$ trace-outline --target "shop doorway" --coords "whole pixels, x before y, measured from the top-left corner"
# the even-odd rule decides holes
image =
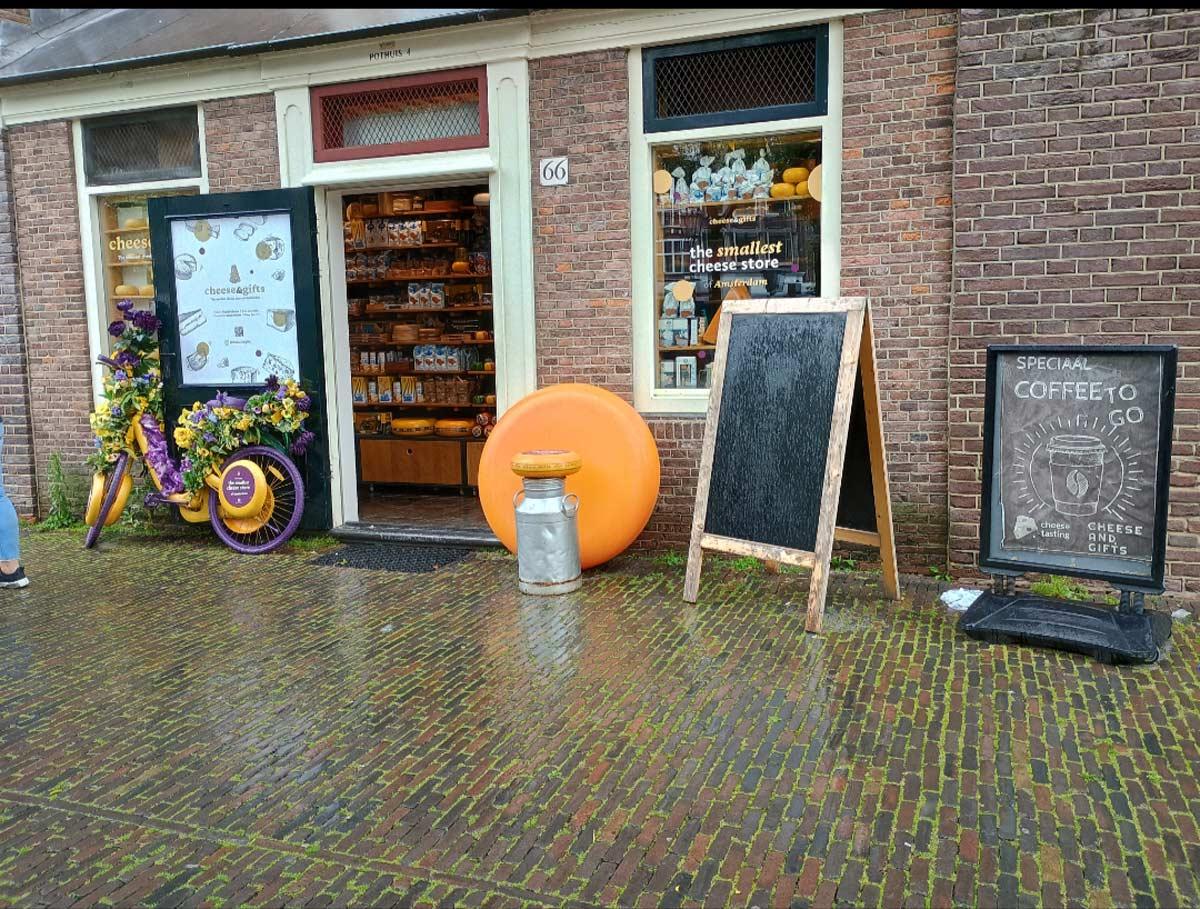
[[[359,524],[423,535],[491,535],[477,498],[477,470],[484,443],[495,423],[497,411],[497,371],[495,302],[492,280],[491,209],[488,185],[482,183],[415,189],[398,186],[380,191],[342,193],[340,207],[345,262],[344,293],[334,297],[345,300]]]

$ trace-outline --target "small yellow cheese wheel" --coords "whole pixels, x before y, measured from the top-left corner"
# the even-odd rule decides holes
[[[153,283],[139,287],[139,291],[142,296],[151,297],[155,295],[155,289]]]
[[[132,285],[120,284],[114,290],[114,294],[118,296],[138,296],[139,292],[138,287]]]
[[[770,196],[775,199],[788,198],[793,197],[796,193],[795,187],[791,183],[784,182],[773,184],[770,190]]]
[[[807,182],[796,184],[795,189],[795,198],[802,199],[812,198],[808,188]]]
[[[803,167],[789,167],[783,173],[782,178],[783,182],[795,185],[807,181],[809,174],[808,168]]]

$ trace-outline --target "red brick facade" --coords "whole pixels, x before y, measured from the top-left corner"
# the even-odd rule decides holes
[[[61,120],[13,127],[7,130],[18,244],[26,359],[29,383],[35,476],[44,481],[51,453],[58,452],[67,466],[79,465],[92,449],[88,420],[92,404],[91,368],[84,289],[80,223],[70,122]],[[48,484],[38,482],[38,497],[41,508],[48,502]],[[16,482],[30,482],[17,473]]]
[[[844,19],[842,292],[872,299],[900,558],[909,568],[949,562],[970,571],[977,545],[984,347],[998,341],[1170,342],[1181,345],[1168,581],[1172,590],[1200,593],[1200,569],[1188,557],[1200,544],[1200,116],[1200,14],[1077,9],[1057,11],[886,10]],[[531,157],[570,156],[570,187],[532,187],[538,383],[592,382],[633,400],[633,334],[627,50],[612,49],[529,61]],[[10,128],[7,139],[21,248],[22,326],[7,318],[0,328],[0,410],[10,422],[6,462],[15,499],[33,502],[21,383],[29,375],[38,476],[53,449],[76,461],[87,451],[90,378],[69,125],[58,122]],[[210,189],[216,192],[278,187],[279,153],[272,93],[203,102]],[[642,543],[679,546],[688,537],[703,424],[699,416],[649,416],[662,460],[661,498]],[[0,318],[14,314],[14,264],[0,261]],[[0,189],[0,258],[4,253],[4,202]],[[12,340],[22,329],[26,356]]]
[[[16,250],[8,143],[6,136],[0,143],[0,416],[4,423],[3,455],[6,493],[21,514],[33,513],[35,496],[34,471],[32,466],[33,448],[30,434],[27,385],[28,377],[24,351],[19,274]]]
[[[946,353],[950,324],[952,224],[951,202],[956,15],[953,11],[895,10],[847,18],[844,31],[842,293],[871,299],[893,508],[901,560],[920,566],[945,563],[947,523],[947,453],[945,437],[948,403]]]
[[[950,336],[950,547],[955,563],[972,565],[977,545],[985,347],[1008,342],[1174,343],[1180,346],[1168,558],[1169,589],[1200,592],[1200,406],[1200,62],[1200,13],[1151,14],[1144,10],[1081,10],[1028,12],[965,10],[960,26],[955,123],[955,295]]]
[[[865,293],[874,301],[893,487],[902,556],[912,563],[945,562],[947,384],[945,358],[950,313],[951,167],[955,13],[899,10],[846,20],[843,285],[846,293]],[[622,163],[628,159],[628,72],[624,49],[532,61],[530,94],[532,158],[570,154],[572,188],[534,186],[535,282],[539,384],[581,380],[602,385],[631,400],[632,331],[628,183]],[[703,418],[652,417],[648,421],[659,445],[663,472],[659,504],[643,538],[647,544],[685,544],[690,528],[703,427]]]
[[[203,106],[209,187],[213,193],[279,188],[280,184],[279,153],[276,125],[274,94],[262,94],[206,101]]]
[[[560,155],[570,155],[571,186],[547,187],[533,184],[536,336],[539,385],[581,381],[602,385],[632,402],[630,197],[626,163],[629,156],[627,51],[620,49],[579,56],[546,58],[530,61],[531,160]]]

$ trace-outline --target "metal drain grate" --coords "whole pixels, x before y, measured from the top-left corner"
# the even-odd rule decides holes
[[[472,550],[463,548],[433,547],[410,547],[404,548],[383,544],[347,545],[346,547],[320,555],[309,564],[411,573],[427,573],[464,560],[472,554]]]

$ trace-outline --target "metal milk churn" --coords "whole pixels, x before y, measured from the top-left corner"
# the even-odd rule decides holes
[[[519,583],[520,592],[535,595],[557,595],[580,589],[582,582],[577,517],[580,499],[574,494],[565,494],[565,477],[578,471],[583,463],[576,452],[556,450],[539,450],[519,453],[511,462],[512,470],[523,478],[523,488],[514,495]]]

